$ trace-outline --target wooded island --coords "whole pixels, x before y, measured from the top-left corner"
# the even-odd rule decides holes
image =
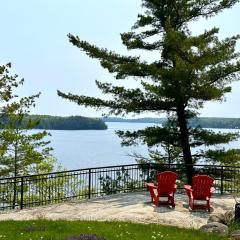
[[[33,128],[36,129],[57,130],[103,130],[107,129],[107,125],[101,120],[103,119],[96,118],[92,118],[80,116],[69,116],[65,117],[61,116],[40,115],[29,115],[23,119],[23,124],[29,120],[30,117],[33,121],[37,120],[40,122]],[[1,121],[4,121],[2,117]]]
[[[64,117],[60,116],[40,115],[31,115],[31,118],[39,119],[39,123],[36,128],[38,129],[67,130],[103,130],[107,129],[107,126],[101,119],[97,118],[92,118],[80,116],[72,116]]]

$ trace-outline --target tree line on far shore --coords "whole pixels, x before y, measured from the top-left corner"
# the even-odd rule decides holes
[[[58,130],[106,130],[107,128],[106,122],[118,122],[141,123],[148,123],[163,124],[167,122],[167,118],[138,118],[134,119],[126,118],[106,117],[102,118],[94,118],[79,116],[68,116],[64,117],[62,116],[40,115],[30,115],[24,118],[25,123],[29,118],[40,121],[34,128],[35,129]],[[228,118],[206,117],[201,117],[199,118],[193,118],[189,120],[189,126],[192,127],[210,128],[227,129],[240,129],[240,118]],[[0,122],[4,120],[0,118]]]
[[[240,118],[229,118],[205,117],[201,117],[199,118],[193,118],[189,120],[189,126],[194,127],[211,128],[236,129],[240,129]],[[150,123],[163,124],[167,122],[167,118],[140,118],[132,119],[122,118],[110,117],[108,118],[103,118],[104,123],[105,122],[122,122],[141,123]]]

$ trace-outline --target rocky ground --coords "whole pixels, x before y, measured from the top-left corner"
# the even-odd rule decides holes
[[[87,220],[114,221],[112,220],[121,221],[127,221],[143,223],[156,223],[176,226],[188,228],[198,228],[206,224],[211,215],[219,215],[234,208],[235,202],[231,196],[213,196],[211,200],[212,211],[209,213],[204,210],[189,211],[188,206],[188,200],[185,194],[179,194],[175,195],[176,205],[175,209],[165,206],[155,207],[150,201],[149,193],[131,193],[129,194],[119,194],[81,201],[74,201],[58,204],[32,208],[21,210],[13,210],[0,213],[0,220],[7,220],[11,219],[16,220],[30,220],[42,218],[54,220],[58,219],[75,220]]]

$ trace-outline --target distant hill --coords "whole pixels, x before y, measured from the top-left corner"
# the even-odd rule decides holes
[[[233,129],[240,129],[240,118],[221,118],[207,117],[203,117],[201,118],[194,118],[189,121],[189,125],[193,127],[201,126],[203,128],[214,128]],[[166,118],[143,118],[131,119],[106,117],[102,119],[105,122],[123,122],[142,123],[150,123],[163,124],[166,120]]]
[[[31,115],[24,118],[25,122],[30,116],[32,119],[36,119],[40,121],[40,122],[37,127],[34,128],[37,129],[58,130],[103,130],[107,129],[107,125],[102,120],[102,119],[95,118],[91,118],[79,116],[75,116],[63,117],[58,116],[42,115]]]

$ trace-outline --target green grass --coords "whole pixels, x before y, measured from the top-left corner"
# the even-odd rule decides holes
[[[94,234],[103,237],[107,240],[121,240],[125,239],[134,240],[152,240],[156,239],[183,240],[203,240],[207,239],[209,240],[228,239],[221,237],[203,233],[197,230],[164,226],[152,224],[148,225],[127,223],[123,222],[117,222],[73,221],[57,221],[38,220],[34,221],[2,221],[0,224],[0,239],[13,240],[39,240],[43,239],[48,240],[63,240],[71,236],[80,236],[80,234]]]
[[[240,228],[240,222],[234,221],[232,221],[229,226],[229,231],[230,233],[236,230],[239,230]]]

